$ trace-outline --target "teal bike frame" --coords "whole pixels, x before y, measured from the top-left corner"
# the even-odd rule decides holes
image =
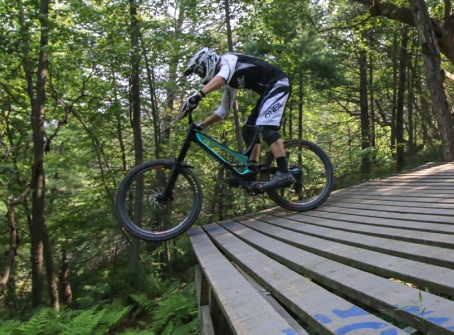
[[[257,130],[254,137],[254,138],[250,145],[243,154],[230,149],[220,143],[211,137],[201,132],[199,126],[193,123],[192,116],[192,111],[188,111],[189,119],[189,127],[186,138],[181,149],[179,154],[175,160],[175,163],[169,177],[166,189],[164,191],[159,200],[165,200],[172,196],[172,191],[181,168],[193,167],[185,163],[184,160],[191,145],[194,142],[207,153],[235,176],[242,180],[252,172],[247,164],[255,143],[260,134]],[[257,193],[246,182],[243,186],[250,192]],[[233,158],[234,161],[228,161],[228,157]]]

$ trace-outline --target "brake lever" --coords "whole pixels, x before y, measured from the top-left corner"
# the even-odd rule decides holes
[[[184,104],[181,109],[181,112],[184,113],[182,118],[186,117],[189,112],[189,111],[186,104]]]
[[[188,123],[190,124],[193,123],[192,112],[195,108],[188,108],[185,104],[182,108],[181,112],[183,112],[184,113],[182,118],[184,118],[189,115],[189,119]]]

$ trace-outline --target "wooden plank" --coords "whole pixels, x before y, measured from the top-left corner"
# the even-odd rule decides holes
[[[454,192],[450,190],[443,190],[443,193],[440,189],[435,189],[427,188],[420,190],[410,187],[404,187],[400,186],[392,187],[382,187],[360,184],[362,185],[349,187],[347,191],[340,190],[333,193],[333,196],[340,195],[344,193],[348,193],[353,192],[360,194],[375,194],[395,196],[416,197],[438,197],[441,195],[447,195],[451,196]]]
[[[325,203],[327,205],[331,203],[340,203],[343,201],[371,200],[384,201],[389,201],[406,206],[420,205],[424,206],[437,205],[445,206],[454,204],[454,198],[443,196],[439,193],[435,195],[423,195],[412,193],[405,193],[403,192],[400,194],[396,192],[386,195],[378,193],[364,192],[356,192],[356,190],[350,190],[349,192],[337,193],[333,194]]]
[[[273,286],[277,278],[267,279],[266,274],[259,270],[255,269],[254,264],[267,264],[270,262],[259,254],[263,253],[277,261],[282,265],[274,270],[279,276],[279,281],[282,276],[288,278],[288,274],[282,269],[284,266],[327,286],[339,295],[348,296],[352,299],[360,301],[371,309],[389,316],[428,333],[439,334],[454,334],[454,302],[427,292],[421,292],[414,288],[394,282],[378,276],[320,256],[293,246],[273,238],[262,234],[238,223],[232,221],[222,223],[222,226],[240,238],[245,242],[240,243],[224,233],[217,230],[211,229],[210,235],[217,240],[223,250],[233,259],[248,269],[244,271],[259,271],[255,274]],[[319,296],[319,301],[325,302],[324,296]],[[330,310],[331,306],[325,304],[325,310]],[[302,281],[298,281],[298,285],[306,285]],[[290,294],[299,294],[297,289]],[[249,243],[247,248],[241,243]],[[247,261],[253,257],[254,261]],[[254,221],[250,224],[255,226]],[[430,313],[424,315],[425,311]]]
[[[290,229],[308,235],[354,246],[404,258],[435,265],[454,269],[454,250],[426,244],[425,238],[417,243],[393,240],[388,237],[379,237],[375,235],[372,236],[366,235],[368,228],[364,226],[364,233],[356,233],[351,230],[345,231],[344,228],[339,229],[339,222],[335,221],[330,225],[326,219],[323,224],[317,225],[307,224],[308,220],[307,216],[303,216],[304,224],[300,225],[294,224],[302,221],[294,221],[292,216],[284,218],[268,217],[263,217],[259,220],[265,222],[287,229]],[[450,246],[454,247],[454,240]]]
[[[405,282],[412,283],[423,289],[427,288],[433,291],[454,296],[454,288],[453,284],[454,270],[397,257],[338,243],[325,239],[302,234],[294,230],[284,229],[261,221],[237,219],[243,224],[253,229],[274,237],[288,244],[304,249],[321,256],[388,278],[396,278]]]
[[[273,309],[260,294],[235,268],[219,251],[213,244],[201,228],[193,228],[188,233],[195,253],[202,271],[209,283],[213,293],[233,333],[238,335],[257,334],[298,334],[298,332],[291,327],[286,320]],[[220,329],[215,329],[217,334]]]
[[[195,265],[195,279],[196,293],[198,306],[208,305],[209,303],[209,287],[208,283],[206,279],[203,275],[199,265]]]
[[[406,207],[391,205],[382,205],[373,203],[343,202],[339,201],[333,202],[333,200],[329,203],[331,208],[340,208],[348,210],[351,209],[357,209],[363,212],[367,211],[377,213],[391,212],[393,214],[405,215],[409,218],[414,217],[418,217],[424,214],[424,218],[431,221],[434,220],[439,223],[447,223],[451,224],[454,223],[454,209],[450,208],[442,208],[426,207],[422,208],[418,207]]]
[[[299,334],[309,335],[301,325],[295,321],[293,317],[289,313],[286,308],[279,304],[279,302],[264,288],[258,283],[242,269],[236,266],[242,274],[262,295],[273,308],[286,319],[293,328],[298,331]]]
[[[430,223],[388,219],[382,218],[375,218],[372,216],[364,216],[333,212],[329,211],[329,206],[301,214],[289,213],[284,216],[280,211],[264,212],[256,215],[255,218],[268,222],[279,223],[284,219],[294,221],[293,223],[288,222],[288,226],[303,229],[307,224],[328,228],[386,238],[409,242],[419,243],[441,247],[453,248],[453,239],[454,225],[444,225]],[[254,218],[254,216],[249,215],[244,217]]]
[[[215,335],[214,328],[210,313],[209,307],[208,305],[204,305],[199,308],[200,321],[201,325],[201,335]]]
[[[408,176],[436,176],[444,174],[450,175],[454,174],[454,163],[439,162],[431,163],[425,164],[413,169],[404,171],[400,173],[394,175],[387,178],[386,179],[398,178]]]
[[[411,184],[416,184],[414,185],[423,184],[428,184],[429,181],[433,181],[434,183],[445,184],[444,181],[452,181],[454,178],[454,168],[453,171],[443,173],[439,173],[434,170],[428,170],[422,171],[417,174],[406,173],[399,175],[387,177],[383,179],[370,180],[360,185],[385,185],[392,186],[396,184],[404,184],[402,185]],[[359,185],[354,185],[358,187]]]
[[[210,301],[208,306],[209,308],[209,312],[216,335],[235,335],[235,333],[230,325],[228,317],[230,317],[224,313],[224,310],[215,296],[213,296],[211,288],[210,289]]]
[[[396,212],[400,208],[404,207],[412,210],[416,208],[420,208],[436,210],[441,209],[452,209],[454,204],[454,199],[438,198],[427,198],[414,200],[410,200],[406,197],[393,197],[387,196],[379,197],[350,194],[341,196],[343,197],[333,197],[329,203],[335,203],[338,207],[343,203],[351,204],[374,205],[387,206],[396,208]]]
[[[449,187],[449,184],[444,183],[436,186],[438,188],[432,188],[433,183],[422,186],[407,184],[400,184],[394,183],[390,184],[384,183],[369,183],[367,184],[361,184],[357,186],[353,186],[352,189],[353,189],[371,192],[390,194],[391,192],[397,194],[407,194],[411,193],[420,195],[429,194],[453,194],[454,190]]]
[[[229,233],[217,225],[210,225],[205,228],[208,234],[215,240],[217,245],[232,259],[270,292],[273,296],[294,313],[299,316],[313,328],[321,334],[345,334],[352,332],[365,335],[372,334],[389,334],[402,335],[406,333],[397,327],[326,290],[292,270],[270,258]]]
[[[454,226],[442,225],[436,225],[428,223],[421,223],[418,230],[409,229],[410,221],[404,221],[384,220],[383,225],[377,224],[380,221],[374,220],[372,216],[370,222],[367,218],[343,214],[342,216],[335,212],[328,215],[322,212],[307,213],[303,216],[298,215],[288,216],[284,218],[276,217],[260,217],[261,220],[278,224],[285,221],[289,227],[301,227],[301,229],[309,229],[308,225],[323,227],[327,229],[334,229],[352,233],[356,233],[407,242],[425,244],[439,247],[450,248],[454,248],[454,238],[453,234]],[[298,223],[303,224],[305,225],[298,225]]]
[[[452,197],[454,190],[451,186],[454,178],[454,164],[450,163],[428,168],[421,167],[421,169],[386,178],[386,179],[372,181],[334,192],[333,193],[334,198],[337,195],[341,196],[346,193],[369,194],[373,194],[378,193],[382,195],[400,195],[410,197],[435,197],[443,193]]]
[[[320,209],[341,214],[351,214],[374,217],[377,218],[384,218],[398,220],[409,221],[413,221],[430,222],[444,224],[453,224],[452,220],[454,219],[448,215],[437,215],[437,212],[431,215],[426,214],[422,211],[418,211],[421,213],[414,213],[410,211],[406,210],[402,210],[401,212],[380,210],[380,208],[378,205],[373,211],[369,208],[357,208],[361,206],[357,206],[341,207],[335,203],[331,203],[319,208]]]
[[[366,184],[361,184],[361,188],[365,187],[366,188],[396,189],[405,189],[411,188],[416,190],[423,191],[433,187],[435,184],[439,190],[444,191],[449,191],[446,193],[452,193],[448,183],[452,182],[451,178],[442,178],[432,179],[426,178],[425,180],[421,180],[415,181],[407,179],[389,180],[384,180],[369,182]]]
[[[294,215],[294,217],[297,221],[317,224],[325,222],[337,221],[339,228],[344,228],[349,229],[348,223],[352,223],[354,227],[359,227],[354,224],[360,224],[365,225],[369,228],[374,226],[379,227],[396,228],[411,231],[431,232],[437,234],[450,235],[454,234],[454,226],[449,224],[441,224],[425,221],[403,220],[391,217],[393,215],[382,217],[376,217],[369,215],[363,211],[350,211],[341,215],[338,211],[334,210],[330,207],[324,207],[317,210],[308,212],[303,216]],[[292,215],[287,215],[286,218],[292,218]],[[308,217],[307,221],[304,217]],[[343,223],[347,223],[345,227]]]
[[[411,335],[417,335],[421,334],[418,330],[411,327],[408,327],[404,329],[405,332]]]

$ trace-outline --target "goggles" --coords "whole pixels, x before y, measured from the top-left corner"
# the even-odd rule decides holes
[[[199,77],[203,78],[205,76],[204,69],[200,66],[199,66],[194,69],[194,73],[198,75]]]

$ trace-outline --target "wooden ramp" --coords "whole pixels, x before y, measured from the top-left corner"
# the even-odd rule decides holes
[[[454,334],[454,163],[428,166],[404,174],[347,188],[334,192],[326,203],[318,209],[302,213],[287,212],[278,208],[189,230],[189,234],[199,265],[195,275],[198,288],[199,313],[202,321],[202,334],[288,334],[312,334],[381,335],[416,334],[435,335]]]

